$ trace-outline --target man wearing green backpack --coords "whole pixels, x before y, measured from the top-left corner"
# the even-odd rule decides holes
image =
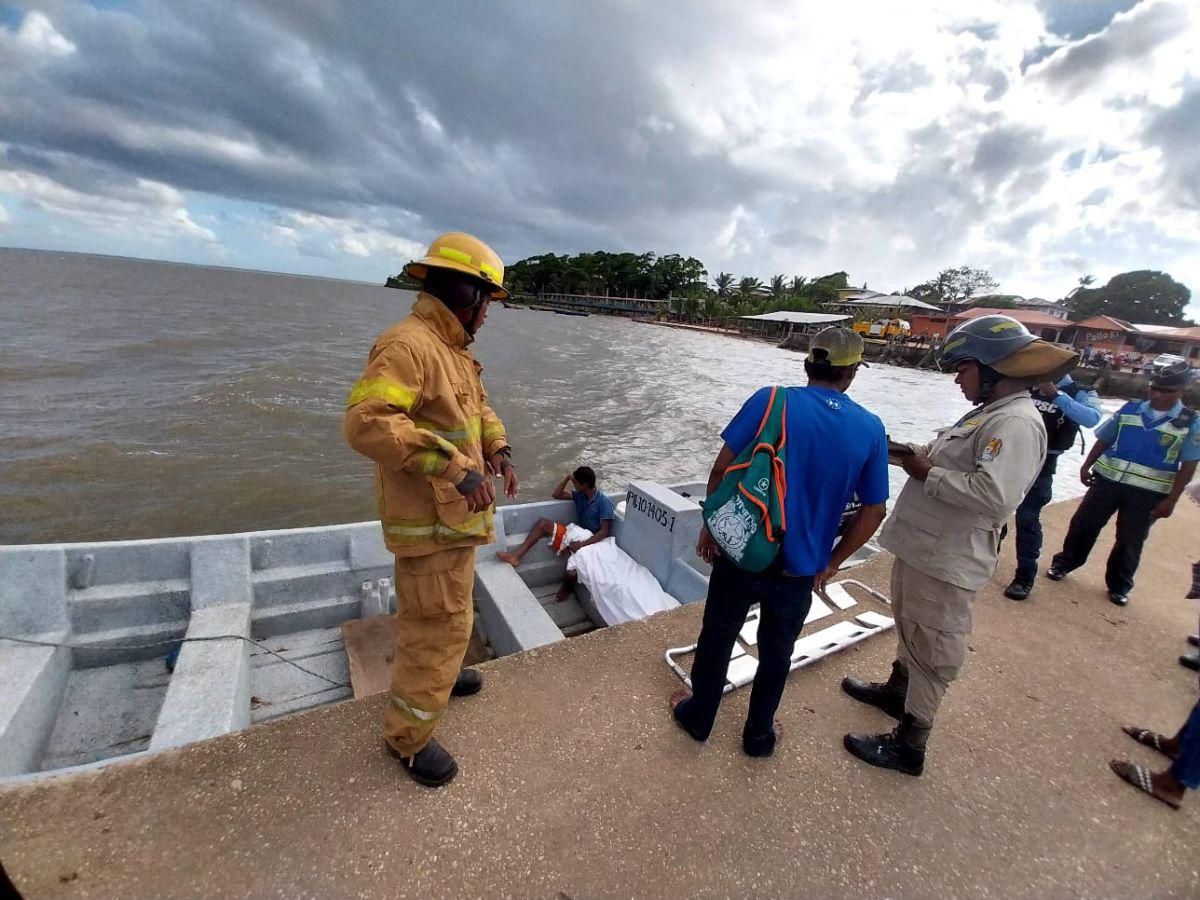
[[[724,444],[710,473],[698,554],[713,566],[702,625],[691,673],[692,695],[682,690],[670,699],[675,721],[697,742],[708,739],[723,692],[731,650],[752,604],[759,603],[758,663],[743,734],[743,749],[749,756],[770,756],[778,740],[774,720],[790,667],[792,650],[809,610],[814,582],[819,588],[846,558],[866,542],[882,522],[888,493],[887,444],[881,420],[844,395],[862,361],[863,339],[851,330],[834,326],[813,336],[805,364],[807,387],[764,388],[752,395],[722,433]],[[833,549],[844,507],[855,493],[863,505]],[[765,450],[763,462],[754,451]],[[753,520],[755,507],[763,513]]]

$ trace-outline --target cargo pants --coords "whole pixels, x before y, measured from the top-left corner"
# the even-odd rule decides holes
[[[956,679],[964,662],[971,618],[971,604],[976,593],[925,575],[897,558],[891,572],[891,596],[897,635],[897,659],[909,674],[904,710],[925,726],[931,726],[949,684]]]
[[[404,758],[415,754],[427,744],[446,709],[472,633],[475,547],[447,549],[420,557],[396,558],[395,583],[397,598],[397,635],[390,689],[384,715],[384,735],[389,744]]]

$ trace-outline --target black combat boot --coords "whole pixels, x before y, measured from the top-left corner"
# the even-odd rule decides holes
[[[1033,582],[1015,577],[1004,591],[1004,596],[1012,600],[1021,601],[1027,599],[1033,588]]]
[[[883,683],[873,683],[850,677],[844,678],[841,684],[843,691],[856,700],[878,708],[894,718],[901,719],[904,714],[905,697],[908,684],[908,675],[904,665],[897,660],[892,663],[892,671],[887,681]]]
[[[911,714],[905,714],[893,732],[878,735],[848,734],[844,736],[844,745],[848,751],[860,759],[876,767],[891,769],[913,776],[922,775],[926,743],[932,727],[919,724]]]
[[[452,755],[441,746],[436,739],[430,738],[427,744],[412,757],[400,757],[401,763],[412,778],[419,783],[428,787],[440,787],[450,782],[458,774],[458,766]],[[393,747],[392,752],[396,753]]]
[[[467,668],[460,671],[451,692],[452,696],[458,697],[471,695],[479,692],[483,685],[483,676],[475,669]]]

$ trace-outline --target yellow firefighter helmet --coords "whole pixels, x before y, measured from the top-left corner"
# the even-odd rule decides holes
[[[405,275],[423,282],[430,268],[438,268],[461,272],[486,282],[492,288],[491,296],[496,299],[506,299],[510,294],[503,286],[504,265],[499,257],[488,245],[471,235],[459,232],[441,234],[432,242],[425,257],[408,263],[404,268]]]

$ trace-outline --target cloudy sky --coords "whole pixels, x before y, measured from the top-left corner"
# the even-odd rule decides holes
[[[1162,268],[1193,288],[1192,315],[1200,317],[1200,5],[1190,0],[994,0],[786,2],[407,2],[385,1],[0,2],[0,245],[79,250],[381,281],[444,229],[473,230],[510,260],[537,253],[610,249],[695,254],[713,273],[815,275],[845,269],[854,283],[899,290],[956,263],[987,267],[1014,293],[1059,298],[1086,272],[1102,279],[1129,268]]]

